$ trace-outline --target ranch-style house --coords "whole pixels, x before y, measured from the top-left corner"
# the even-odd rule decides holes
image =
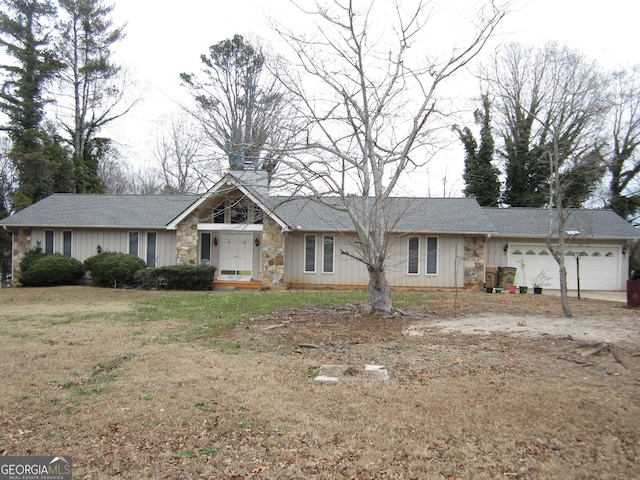
[[[287,197],[270,195],[261,172],[240,171],[228,173],[203,195],[154,195],[54,194],[0,221],[0,226],[12,233],[12,271],[14,282],[19,278],[17,270],[23,253],[39,244],[46,253],[61,253],[82,261],[102,251],[130,253],[143,258],[149,267],[179,264],[210,264],[216,267],[214,285],[257,288],[367,286],[368,276],[365,266],[342,252],[351,250],[356,237],[348,215],[301,196]],[[531,208],[483,208],[472,198],[418,198],[398,197],[392,199],[391,209],[402,213],[390,236],[386,275],[392,287],[425,288],[482,288],[500,281],[488,273],[496,267],[516,267],[514,284],[532,286],[532,281],[543,270],[550,276],[545,288],[559,289],[558,268],[545,243],[553,210]],[[573,209],[567,216],[566,264],[569,290],[577,287],[576,256],[580,263],[580,288],[584,290],[625,290],[629,273],[628,246],[640,236],[640,231],[612,211],[603,209]]]

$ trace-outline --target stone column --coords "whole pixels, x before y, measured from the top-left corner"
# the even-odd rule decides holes
[[[464,288],[482,288],[483,284],[485,261],[484,255],[485,253],[485,237],[465,237],[464,254]]]
[[[12,283],[14,286],[18,284],[18,279],[20,275],[20,268],[19,270],[20,263],[26,252],[32,248],[31,239],[32,232],[30,228],[21,228],[19,229],[13,230],[12,239],[12,267],[11,271],[12,279]]]
[[[262,270],[262,284],[263,288],[280,288],[284,287],[284,253],[285,237],[284,233],[278,224],[268,216],[265,216],[263,226]]]
[[[198,261],[199,238],[197,226],[199,219],[197,213],[193,213],[177,226],[176,249],[177,264],[188,265],[196,265]]]

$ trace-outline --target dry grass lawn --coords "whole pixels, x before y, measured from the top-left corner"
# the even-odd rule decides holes
[[[75,478],[260,479],[352,478],[357,479],[640,479],[640,312],[612,303],[572,299],[575,318],[567,321],[560,316],[559,299],[547,296],[443,292],[411,309],[414,314],[396,318],[373,318],[353,304],[343,308],[290,306],[267,315],[244,319],[231,331],[212,334],[206,324],[187,337],[178,335],[189,321],[189,308],[178,309],[176,314],[154,314],[144,303],[162,298],[182,299],[181,293],[110,290],[87,287],[0,290],[0,455],[72,455]],[[244,295],[247,302],[258,302],[275,293],[199,292],[211,306],[211,324],[228,295]],[[322,365],[345,365],[346,377],[336,384],[320,384],[312,380]],[[364,364],[386,365],[390,378],[387,382],[368,380],[359,372]]]

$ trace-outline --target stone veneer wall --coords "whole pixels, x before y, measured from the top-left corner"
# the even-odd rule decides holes
[[[197,227],[199,220],[197,213],[192,213],[177,226],[176,248],[177,264],[188,265],[195,265],[198,263],[199,241],[198,229]]]
[[[285,237],[284,233],[278,224],[265,214],[263,227],[262,270],[262,284],[263,288],[284,287],[284,249]]]
[[[22,228],[13,231],[12,260],[12,284],[17,285],[20,274],[19,265],[26,252],[32,248],[31,241],[31,236],[32,232],[30,228]]]
[[[485,252],[485,237],[465,237],[464,254],[464,288],[482,288],[484,284]]]

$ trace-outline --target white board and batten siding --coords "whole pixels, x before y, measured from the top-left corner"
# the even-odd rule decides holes
[[[97,254],[98,244],[103,252],[129,253],[129,232],[138,231],[138,256],[146,261],[149,246],[147,232],[154,232],[156,236],[156,266],[176,265],[176,231],[124,230],[82,229],[73,228],[73,229],[56,228],[54,229],[32,229],[31,246],[35,247],[39,242],[44,249],[45,241],[45,231],[54,231],[54,244],[53,249],[54,253],[63,253],[63,232],[71,231],[71,256],[82,262],[88,258]]]
[[[573,242],[569,240],[565,248],[565,266],[567,273],[567,289],[576,291],[578,282],[578,268],[574,252],[580,255],[579,265],[580,271],[580,290],[607,290],[612,291],[625,289],[628,276],[628,254],[623,253],[624,242],[605,241]],[[503,238],[494,238],[489,241],[487,247],[487,264],[517,268],[515,283],[519,285],[533,286],[533,280],[543,269],[550,278],[544,288],[559,289],[559,267],[543,241],[532,239],[519,239],[515,241],[509,241]],[[523,276],[521,260],[525,262],[525,275]]]
[[[391,240],[387,261],[386,277],[392,287],[445,287],[464,286],[464,238],[457,236],[414,234],[394,236]],[[306,232],[308,233],[288,233],[285,240],[285,279],[294,285],[343,286],[349,285],[360,286],[368,286],[369,278],[366,268],[363,264],[347,255],[341,254],[342,250],[352,252],[356,237],[351,235]],[[435,274],[426,274],[427,236],[437,238],[437,269]],[[333,272],[326,272],[324,266],[323,247],[325,235],[334,235],[334,249]],[[408,273],[409,237],[419,237],[418,273]],[[305,237],[309,235],[315,235],[315,271],[305,271]]]

